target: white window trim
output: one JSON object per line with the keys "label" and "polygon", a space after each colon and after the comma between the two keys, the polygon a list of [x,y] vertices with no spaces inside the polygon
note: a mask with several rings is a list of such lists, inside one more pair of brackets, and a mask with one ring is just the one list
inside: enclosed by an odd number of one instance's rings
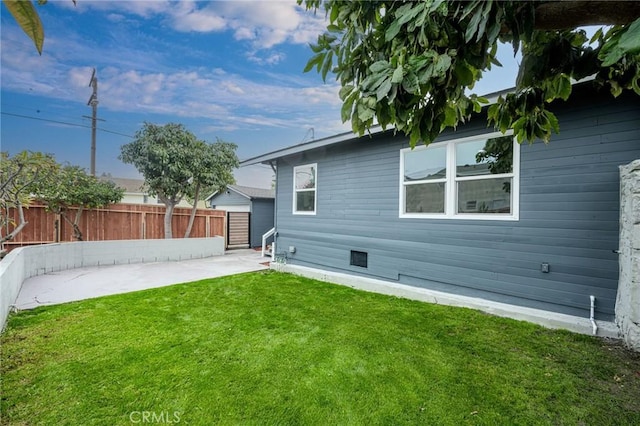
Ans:
{"label": "white window trim", "polygon": [[[295,215],[316,215],[317,207],[317,200],[318,176],[318,172],[317,163],[306,164],[293,167],[293,189],[292,212]],[[315,171],[315,187],[312,189],[300,189],[300,190],[296,188],[296,170],[302,168],[306,168],[311,166]],[[297,211],[297,192],[311,192],[312,190],[315,194],[314,201],[314,207],[313,211]]]}
{"label": "white window trim", "polygon": [[510,130],[504,133],[494,132],[456,139],[433,143],[428,146],[416,146],[413,150],[422,150],[430,147],[445,146],[447,150],[446,161],[446,179],[429,180],[430,183],[445,182],[445,213],[405,213],[405,186],[425,182],[418,182],[404,183],[404,153],[411,150],[411,148],[400,149],[399,192],[399,217],[411,219],[443,219],[468,220],[519,221],[520,167],[520,144],[514,141],[512,173],[502,175],[506,177],[512,176],[511,197],[511,213],[507,214],[503,213],[457,213],[456,182],[495,178],[490,176],[455,177],[456,165],[456,144],[482,139],[486,139],[504,136],[512,136],[514,131]]}

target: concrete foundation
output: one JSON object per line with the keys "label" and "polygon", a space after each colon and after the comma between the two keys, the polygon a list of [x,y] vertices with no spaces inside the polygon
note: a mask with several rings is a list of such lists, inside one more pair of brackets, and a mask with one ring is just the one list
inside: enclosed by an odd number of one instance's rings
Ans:
{"label": "concrete foundation", "polygon": [[[387,281],[322,270],[295,265],[271,262],[271,268],[273,269],[323,281],[343,285],[357,289],[431,303],[476,309],[493,315],[531,322],[553,329],[564,329],[578,333],[592,335],[592,325],[589,318],[578,317],[541,310],[490,301],[483,299],[457,295],[394,283]],[[598,321],[598,336],[615,338],[619,337],[616,324],[612,322]]]}

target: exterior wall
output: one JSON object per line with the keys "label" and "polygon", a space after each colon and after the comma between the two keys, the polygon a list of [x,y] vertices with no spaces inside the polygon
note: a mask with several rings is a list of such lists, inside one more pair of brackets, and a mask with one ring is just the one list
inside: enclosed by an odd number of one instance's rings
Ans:
{"label": "exterior wall", "polygon": [[[250,206],[251,202],[249,198],[245,197],[232,190],[228,190],[218,194],[213,197],[209,200],[209,206],[218,209],[223,209],[219,206]],[[251,211],[248,209],[246,210],[234,210],[237,211]]]}
{"label": "exterior wall", "polygon": [[[607,93],[599,95],[575,88],[570,102],[557,104],[555,109],[562,131],[547,145],[539,142],[521,147],[520,166],[520,216],[518,221],[496,221],[399,218],[399,150],[408,146],[406,138],[389,133],[362,138],[278,159],[277,167],[277,255],[284,256],[289,264],[349,273],[440,291],[584,317],[589,317],[590,295],[596,296],[596,320],[613,320],[618,280],[618,237],[619,187],[618,166],[640,156],[640,111],[636,97],[624,95],[615,100]],[[317,210],[315,215],[292,215],[293,167],[317,162]],[[439,137],[439,141],[461,138],[490,132],[483,117],[477,117],[469,123]],[[350,250],[368,252],[368,268],[350,266]],[[550,263],[550,273],[541,272],[542,262]],[[289,253],[288,246],[295,246],[295,253]]]}
{"label": "exterior wall", "polygon": [[0,330],[4,327],[11,305],[15,303],[23,282],[27,279],[35,276],[58,271],[91,266],[109,265],[182,260],[215,256],[224,254],[224,237],[214,237],[212,238],[199,238],[159,240],[92,241],[51,244],[39,246],[19,248],[9,253],[0,263]]}
{"label": "exterior wall", "polygon": [[249,212],[251,211],[251,207],[248,203],[247,205],[215,205],[215,210],[219,210],[229,212]]}
{"label": "exterior wall", "polygon": [[262,235],[272,228],[274,225],[274,199],[254,199],[252,205],[252,211],[250,219],[251,220],[250,229],[251,234],[250,237],[250,243],[251,247],[260,247],[262,244]]}
{"label": "exterior wall", "polygon": [[616,320],[626,343],[631,347],[640,351],[640,159],[620,168],[621,186],[620,184],[621,200],[620,229],[620,278],[616,308]]}

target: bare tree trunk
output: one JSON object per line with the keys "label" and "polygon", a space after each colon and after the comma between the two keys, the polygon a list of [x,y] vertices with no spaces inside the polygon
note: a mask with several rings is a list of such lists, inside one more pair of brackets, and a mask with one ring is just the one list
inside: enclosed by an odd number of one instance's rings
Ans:
{"label": "bare tree trunk", "polygon": [[172,217],[175,205],[175,203],[168,201],[165,204],[165,212],[164,221],[165,235],[165,239],[169,239],[173,238],[172,233]]}
{"label": "bare tree trunk", "polygon": [[75,237],[77,241],[83,241],[83,236],[79,226],[81,216],[83,212],[83,207],[79,206],[75,216],[75,219],[73,223],[74,235],[74,239]]}
{"label": "bare tree trunk", "polygon": [[61,218],[62,218],[71,226],[73,230],[73,234],[74,238],[77,238],[77,236],[74,222],[68,217],[64,210],[61,210],[59,213]]}
{"label": "bare tree trunk", "polygon": [[193,225],[197,208],[199,197],[200,185],[199,181],[196,185],[196,187],[194,197],[193,206],[191,211],[189,220],[187,228],[185,232],[184,238],[189,238]]}
{"label": "bare tree trunk", "polygon": [[5,242],[13,239],[16,235],[20,233],[21,231],[28,223],[25,219],[24,212],[22,204],[19,202],[15,205],[18,212],[19,220],[18,226],[14,228],[12,232],[5,236],[0,239],[0,260],[5,256],[7,252],[4,247]]}

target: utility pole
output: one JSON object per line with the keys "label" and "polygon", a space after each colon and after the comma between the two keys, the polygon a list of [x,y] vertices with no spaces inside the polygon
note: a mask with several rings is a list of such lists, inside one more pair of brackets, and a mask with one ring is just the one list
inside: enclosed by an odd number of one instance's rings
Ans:
{"label": "utility pole", "polygon": [[87,104],[92,107],[92,123],[91,146],[91,161],[90,172],[92,176],[95,176],[96,150],[96,125],[97,117],[98,95],[98,82],[96,70],[94,67],[89,85],[89,87],[93,88],[92,94]]}

